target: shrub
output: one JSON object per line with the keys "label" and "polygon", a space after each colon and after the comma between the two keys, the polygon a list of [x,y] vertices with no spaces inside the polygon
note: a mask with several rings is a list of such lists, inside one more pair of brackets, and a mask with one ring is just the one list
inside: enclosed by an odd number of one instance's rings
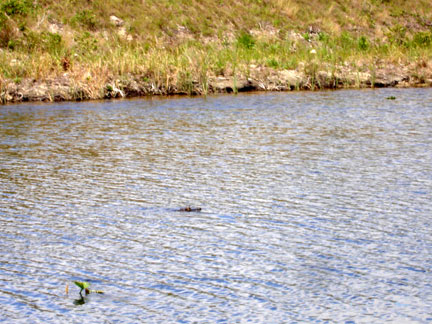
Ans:
{"label": "shrub", "polygon": [[97,25],[96,15],[94,14],[92,10],[82,10],[82,11],[78,13],[73,17],[71,22],[74,24],[78,24],[88,28],[92,30],[95,30]]}
{"label": "shrub", "polygon": [[0,12],[0,47],[6,47],[10,49],[14,49],[15,47],[16,40],[18,37],[18,29],[14,20],[10,19],[7,18],[4,14]]}
{"label": "shrub", "polygon": [[76,51],[82,54],[85,54],[93,52],[98,48],[97,44],[98,44],[97,40],[88,32],[86,31],[74,38],[74,39],[76,43]]}
{"label": "shrub", "polygon": [[329,35],[323,32],[319,32],[318,35],[318,40],[325,43],[328,43],[330,38]]}
{"label": "shrub", "polygon": [[23,16],[27,14],[32,10],[33,6],[32,1],[28,0],[7,0],[1,4],[1,9],[0,11],[5,13],[9,16],[19,15],[23,15]]}
{"label": "shrub", "polygon": [[63,41],[61,35],[60,35],[56,33],[46,32],[42,32],[41,34],[42,46],[45,50],[54,55],[59,55],[63,48]]}
{"label": "shrub", "polygon": [[355,46],[355,41],[354,43],[353,39],[349,33],[344,31],[341,35],[339,39],[340,45],[342,48],[346,49],[350,49],[354,46],[353,45]]}
{"label": "shrub", "polygon": [[415,46],[422,47],[427,47],[431,45],[432,43],[432,32],[417,32],[413,37],[412,41]]}
{"label": "shrub", "polygon": [[240,34],[237,38],[237,46],[247,49],[252,49],[255,45],[256,42],[252,35],[250,33],[242,31]]}
{"label": "shrub", "polygon": [[365,36],[361,36],[358,40],[358,48],[363,51],[364,51],[368,50],[369,46],[369,42],[367,38]]}
{"label": "shrub", "polygon": [[398,45],[406,45],[407,41],[407,31],[405,27],[398,25],[395,26],[389,29],[389,32],[387,36],[389,40],[390,43]]}
{"label": "shrub", "polygon": [[56,33],[46,32],[37,33],[37,32],[30,31],[25,34],[25,44],[28,50],[41,50],[46,51],[52,54],[59,54],[59,53],[63,47],[63,43],[61,35]]}
{"label": "shrub", "polygon": [[268,59],[266,62],[266,64],[268,67],[275,68],[275,69],[279,67],[279,63],[278,62],[275,58],[270,58],[272,59]]}

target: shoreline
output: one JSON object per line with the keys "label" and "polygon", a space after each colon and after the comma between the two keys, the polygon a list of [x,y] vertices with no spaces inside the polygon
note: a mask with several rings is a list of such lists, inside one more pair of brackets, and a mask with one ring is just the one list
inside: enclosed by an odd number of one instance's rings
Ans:
{"label": "shoreline", "polygon": [[41,81],[33,79],[24,79],[18,83],[8,80],[0,84],[0,100],[1,104],[25,102],[48,102],[98,100],[104,99],[178,95],[203,95],[221,93],[231,93],[257,91],[309,91],[329,89],[349,89],[382,88],[392,87],[397,88],[432,87],[432,70],[427,66],[413,68],[388,66],[370,72],[351,71],[348,67],[339,67],[334,73],[323,70],[306,73],[303,69],[289,70],[278,70],[252,65],[249,70],[249,75],[208,77],[204,84],[192,79],[185,92],[184,84],[180,86],[173,83],[161,84],[156,84],[152,82],[145,82],[141,76],[128,75],[115,80],[108,80],[104,85],[96,88],[88,81],[76,81],[69,77],[67,73],[60,77]]}

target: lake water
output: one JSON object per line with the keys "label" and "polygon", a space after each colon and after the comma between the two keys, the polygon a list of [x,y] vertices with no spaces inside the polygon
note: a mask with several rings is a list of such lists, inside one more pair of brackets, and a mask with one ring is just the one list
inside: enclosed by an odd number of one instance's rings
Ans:
{"label": "lake water", "polygon": [[[192,98],[168,98],[98,102],[12,105],[0,107],[0,322],[12,323],[428,323],[432,321],[432,89],[383,89],[358,91],[270,93]],[[74,280],[90,282],[91,289],[103,290],[106,294],[91,294],[81,299]],[[188,206],[203,208],[201,212],[180,212],[175,209]]]}

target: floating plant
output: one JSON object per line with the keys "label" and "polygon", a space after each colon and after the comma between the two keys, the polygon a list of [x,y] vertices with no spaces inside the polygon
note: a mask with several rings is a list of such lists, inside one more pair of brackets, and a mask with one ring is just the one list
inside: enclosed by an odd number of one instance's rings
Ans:
{"label": "floating plant", "polygon": [[[74,300],[74,304],[77,305],[81,305],[85,303],[85,300],[83,295],[82,294],[83,290],[85,293],[85,295],[88,295],[92,293],[103,294],[104,294],[104,292],[99,290],[93,290],[89,289],[90,285],[88,282],[74,281],[74,284],[81,289],[79,293],[81,298]],[[66,285],[66,295],[68,292],[68,285]]]}
{"label": "floating plant", "polygon": [[87,296],[90,292],[91,291],[87,288],[91,285],[87,282],[84,282],[74,281],[75,285],[79,287],[81,290],[80,289],[80,294],[81,296],[83,289],[85,292]]}

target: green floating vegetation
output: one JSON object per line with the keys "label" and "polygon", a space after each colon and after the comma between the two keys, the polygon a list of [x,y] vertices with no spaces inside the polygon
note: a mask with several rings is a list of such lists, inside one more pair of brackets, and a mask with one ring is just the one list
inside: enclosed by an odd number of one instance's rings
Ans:
{"label": "green floating vegetation", "polygon": [[[92,293],[103,294],[104,294],[104,292],[100,290],[91,290],[89,289],[90,285],[88,282],[74,281],[74,284],[81,289],[79,293],[81,298],[74,300],[74,304],[77,305],[81,305],[85,303],[86,301],[83,295],[82,296],[82,291],[84,291],[86,296]],[[66,291],[68,291],[68,288],[66,288]]]}
{"label": "green floating vegetation", "polygon": [[79,287],[80,289],[81,287],[81,291],[88,288],[90,284],[88,282],[84,282],[74,281],[75,285]]}
{"label": "green floating vegetation", "polygon": [[74,281],[75,285],[81,288],[80,293],[81,294],[83,290],[85,291],[86,295],[93,293],[104,294],[104,292],[99,290],[90,290],[89,288],[90,284],[87,282]]}

